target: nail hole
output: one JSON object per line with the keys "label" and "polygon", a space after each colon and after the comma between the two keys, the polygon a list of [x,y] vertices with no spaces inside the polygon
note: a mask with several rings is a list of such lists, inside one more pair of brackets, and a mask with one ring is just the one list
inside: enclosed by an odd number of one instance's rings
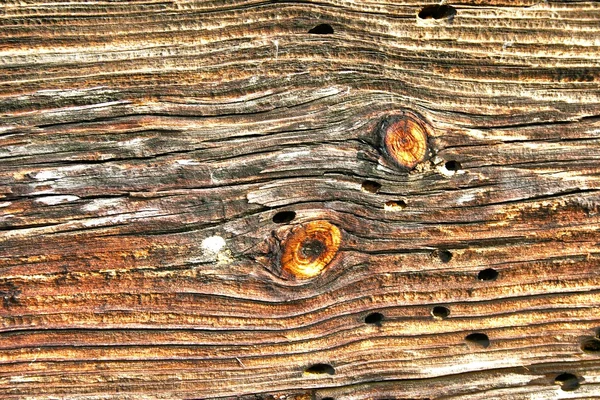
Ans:
{"label": "nail hole", "polygon": [[434,318],[439,319],[443,319],[447,318],[450,314],[450,310],[446,307],[440,306],[436,306],[431,310],[431,314]]}
{"label": "nail hole", "polygon": [[482,333],[473,333],[466,336],[465,339],[466,342],[471,345],[482,348],[486,348],[490,346],[490,341],[487,335]]}
{"label": "nail hole", "polygon": [[581,348],[584,352],[589,353],[600,353],[600,339],[591,337],[586,339],[582,342]]}
{"label": "nail hole", "polygon": [[377,193],[381,188],[381,184],[378,183],[374,181],[367,180],[362,183],[361,189],[365,192],[372,193]]}
{"label": "nail hole", "polygon": [[365,323],[369,324],[373,324],[380,325],[384,318],[384,315],[380,313],[376,312],[372,313],[371,313],[365,317]]}
{"label": "nail hole", "polygon": [[320,364],[315,364],[309,367],[305,370],[305,374],[310,375],[332,375],[336,374],[334,369],[331,365],[319,363]]}
{"label": "nail hole", "polygon": [[384,205],[384,210],[387,211],[399,211],[403,210],[407,206],[406,202],[402,200],[397,200],[399,201],[387,201]]}
{"label": "nail hole", "polygon": [[458,171],[462,169],[462,164],[461,166],[460,162],[453,160],[449,161],[447,161],[444,166],[445,166],[446,169],[450,171]]}
{"label": "nail hole", "polygon": [[331,25],[327,24],[321,24],[314,27],[308,31],[308,33],[313,34],[333,34],[334,30]]}
{"label": "nail hole", "polygon": [[482,270],[478,274],[478,279],[482,281],[492,281],[497,279],[499,275],[498,271],[494,269],[490,268]]}
{"label": "nail hole", "polygon": [[446,18],[450,18],[456,15],[456,10],[454,7],[447,5],[429,5],[431,6],[426,6],[422,8],[418,14],[419,19],[433,19],[437,20]]}
{"label": "nail hole", "polygon": [[556,385],[558,383],[563,391],[573,391],[579,388],[580,386],[579,378],[575,375],[570,373],[562,373],[556,377],[554,381]]}
{"label": "nail hole", "polygon": [[450,251],[443,249],[439,249],[434,252],[434,256],[438,257],[443,263],[448,263],[452,258],[452,254]]}
{"label": "nail hole", "polygon": [[288,223],[292,221],[296,216],[296,213],[293,211],[282,211],[275,214],[272,219],[274,223],[280,223],[278,224]]}

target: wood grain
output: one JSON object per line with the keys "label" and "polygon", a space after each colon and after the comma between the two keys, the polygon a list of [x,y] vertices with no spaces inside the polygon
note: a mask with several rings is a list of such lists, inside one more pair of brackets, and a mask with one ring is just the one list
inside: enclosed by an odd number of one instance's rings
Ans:
{"label": "wood grain", "polygon": [[[414,1],[184,1],[10,1],[0,4],[0,380],[2,399],[475,399],[600,398],[600,76],[600,3],[593,1],[468,0],[451,2],[452,16],[417,18],[422,8],[433,4]],[[427,133],[399,137],[387,148],[382,125],[408,114],[413,122],[392,131],[404,136],[409,126]],[[405,167],[388,149],[409,148]],[[303,275],[289,265],[290,260],[316,268]],[[309,33],[322,23],[331,26],[331,34]]]}

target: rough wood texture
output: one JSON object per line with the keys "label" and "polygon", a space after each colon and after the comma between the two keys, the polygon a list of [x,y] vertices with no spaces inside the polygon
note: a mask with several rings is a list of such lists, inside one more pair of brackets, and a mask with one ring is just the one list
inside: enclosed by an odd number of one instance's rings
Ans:
{"label": "rough wood texture", "polygon": [[600,3],[590,1],[462,0],[442,8],[411,0],[235,1],[7,1],[0,8],[0,399],[178,399],[182,398],[305,399],[543,399],[600,397],[600,234]]}

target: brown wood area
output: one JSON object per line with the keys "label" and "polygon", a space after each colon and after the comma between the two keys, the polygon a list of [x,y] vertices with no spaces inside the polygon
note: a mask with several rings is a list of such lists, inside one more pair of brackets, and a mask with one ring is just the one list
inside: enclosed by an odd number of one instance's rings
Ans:
{"label": "brown wood area", "polygon": [[0,7],[0,399],[246,399],[295,400],[524,399],[600,399],[600,1],[466,0],[438,4],[409,0],[135,0],[129,1],[3,0]]}

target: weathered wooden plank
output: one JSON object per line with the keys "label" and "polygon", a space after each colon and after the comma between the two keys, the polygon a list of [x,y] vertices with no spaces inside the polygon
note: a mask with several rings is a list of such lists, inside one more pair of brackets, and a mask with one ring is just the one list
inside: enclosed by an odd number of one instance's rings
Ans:
{"label": "weathered wooden plank", "polygon": [[469,0],[439,6],[408,0],[389,2],[359,1],[286,2],[173,0],[112,2],[4,2],[0,22],[0,398],[144,399],[217,398],[313,399],[522,399],[593,398],[600,396],[600,233],[600,6],[597,2]]}

